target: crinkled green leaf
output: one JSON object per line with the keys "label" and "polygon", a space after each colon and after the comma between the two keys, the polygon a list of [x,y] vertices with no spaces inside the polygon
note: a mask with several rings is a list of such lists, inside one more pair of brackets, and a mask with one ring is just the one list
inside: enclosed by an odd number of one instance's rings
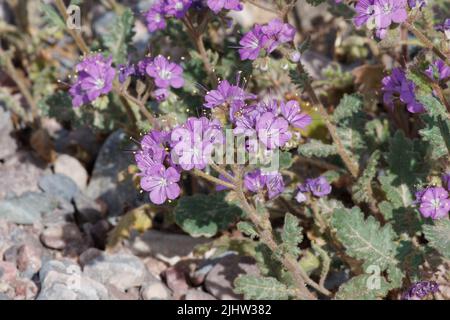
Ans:
{"label": "crinkled green leaf", "polygon": [[237,293],[244,294],[245,298],[251,300],[287,300],[294,293],[288,287],[274,278],[268,277],[260,277],[248,275],[240,275],[235,281],[235,290]]}
{"label": "crinkled green leaf", "polygon": [[291,255],[296,258],[300,254],[300,250],[298,246],[300,242],[302,242],[303,238],[302,229],[299,225],[299,221],[298,218],[288,212],[285,216],[284,226],[281,234],[282,244],[283,248]]}
{"label": "crinkled green leaf", "polygon": [[338,154],[337,153],[336,147],[332,145],[326,144],[318,140],[312,139],[307,143],[302,145],[298,148],[298,150],[299,154],[304,156],[307,157],[326,157],[334,155]]}
{"label": "crinkled green leaf", "polygon": [[450,260],[450,220],[447,218],[443,218],[445,219],[436,220],[433,225],[429,225],[423,226],[423,231],[427,240],[429,241],[429,245],[435,249],[446,258]]}

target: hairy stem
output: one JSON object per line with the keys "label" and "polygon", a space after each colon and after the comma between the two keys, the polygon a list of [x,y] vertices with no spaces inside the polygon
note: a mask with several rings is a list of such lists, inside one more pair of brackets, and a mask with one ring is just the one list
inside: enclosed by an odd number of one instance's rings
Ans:
{"label": "hairy stem", "polygon": [[193,172],[195,175],[213,183],[219,185],[221,185],[230,189],[235,190],[236,188],[236,186],[235,185],[217,178],[210,175],[200,170],[196,169],[194,169]]}
{"label": "hairy stem", "polygon": [[410,32],[414,34],[423,45],[427,48],[432,51],[449,66],[450,66],[450,60],[438,47],[433,44],[431,40],[429,40],[425,34],[424,34],[412,24],[410,22],[406,21],[403,24]]}

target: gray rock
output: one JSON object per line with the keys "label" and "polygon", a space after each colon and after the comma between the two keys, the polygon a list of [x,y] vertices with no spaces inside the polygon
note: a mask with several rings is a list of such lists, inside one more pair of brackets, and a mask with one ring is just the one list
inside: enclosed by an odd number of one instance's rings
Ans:
{"label": "gray rock", "polygon": [[234,252],[228,251],[215,258],[210,259],[206,260],[199,264],[195,271],[190,273],[190,277],[191,283],[195,286],[199,286],[203,284],[208,274],[213,268],[217,263],[221,261],[221,259],[227,256],[237,254]]}
{"label": "gray rock", "polygon": [[237,277],[242,274],[246,274],[258,276],[260,275],[259,269],[256,264],[254,259],[246,256],[228,255],[220,260],[212,269],[208,274],[205,280],[205,287],[207,291],[219,300],[232,300],[243,299],[242,295],[236,294],[234,291],[234,282]]}
{"label": "gray rock", "polygon": [[21,276],[30,279],[36,274],[38,273],[42,265],[41,257],[42,253],[36,246],[26,244],[19,247],[17,254],[17,260],[16,262],[18,270],[21,272]]}
{"label": "gray rock", "polygon": [[186,293],[185,300],[217,300],[215,297],[197,288],[198,289],[191,289]]}
{"label": "gray rock", "polygon": [[59,156],[54,164],[54,170],[56,174],[61,174],[66,176],[72,179],[76,184],[80,190],[84,190],[86,188],[88,179],[88,174],[86,170],[82,164],[75,158],[68,155],[64,154]]}
{"label": "gray rock", "polygon": [[79,189],[75,183],[72,179],[64,175],[58,174],[54,174],[50,175],[46,175],[39,179],[38,185],[44,192],[53,196],[57,198],[61,198],[68,202],[71,202],[75,196],[75,195],[79,193]]}
{"label": "gray rock", "polygon": [[171,298],[171,293],[169,289],[158,279],[152,276],[149,276],[146,281],[142,286],[140,292],[141,296],[143,300],[167,300]]}
{"label": "gray rock", "polygon": [[80,267],[72,262],[67,260],[60,261],[52,260],[44,264],[40,272],[41,290],[36,300],[104,300],[109,299],[108,291],[104,285],[82,274]]}
{"label": "gray rock", "polygon": [[29,192],[19,197],[0,201],[0,216],[7,221],[18,224],[27,225],[35,224],[43,220],[43,215],[53,211],[58,208],[60,202],[56,199],[44,193],[39,193]]}
{"label": "gray rock", "polygon": [[15,153],[17,149],[17,145],[16,140],[12,136],[13,129],[13,125],[10,117],[10,113],[6,111],[0,106],[0,159],[5,159],[9,157]]}
{"label": "gray rock", "polygon": [[79,192],[74,198],[75,207],[78,220],[81,223],[87,222],[94,223],[102,219],[103,215],[102,214],[102,209],[100,205],[95,201],[88,197],[83,193]]}
{"label": "gray rock", "polygon": [[189,289],[189,286],[187,282],[185,271],[175,266],[169,268],[164,272],[167,285],[172,291],[175,299],[179,299],[186,294]]}
{"label": "gray rock", "polygon": [[139,255],[146,256],[146,255],[161,256],[169,258],[186,256],[190,254],[197,245],[206,243],[211,240],[200,238],[193,238],[186,235],[161,232],[156,230],[148,230],[144,234],[133,237],[130,241],[133,252]]}
{"label": "gray rock", "polygon": [[66,224],[61,224],[55,225],[45,229],[41,235],[40,239],[44,245],[48,248],[59,250],[64,250],[67,246],[79,244],[83,242],[83,238],[81,233],[76,224],[68,223]]}
{"label": "gray rock", "polygon": [[137,207],[143,200],[142,195],[139,194],[130,178],[123,181],[119,181],[119,173],[127,169],[129,165],[133,163],[132,153],[124,150],[131,149],[131,146],[126,146],[125,142],[129,140],[123,131],[119,130],[112,134],[107,140],[101,149],[97,158],[91,179],[86,192],[87,196],[93,199],[101,199],[107,205],[110,217],[121,215],[129,207]]}
{"label": "gray rock", "polygon": [[15,296],[14,299],[17,300],[34,300],[37,295],[38,291],[38,287],[37,286],[34,282],[29,279],[17,279],[11,283],[11,285],[14,289]]}
{"label": "gray rock", "polygon": [[145,281],[148,274],[144,263],[138,258],[132,255],[126,254],[117,254],[111,255],[103,253],[95,257],[84,265],[83,271],[85,275],[102,283],[112,285],[123,291],[135,287],[141,286]]}
{"label": "gray rock", "polygon": [[46,164],[41,161],[36,159],[29,153],[19,151],[11,157],[6,160],[3,164],[0,164],[0,199],[17,197],[27,192],[35,192],[39,191],[37,183],[39,178],[44,174]]}
{"label": "gray rock", "polygon": [[10,262],[0,261],[0,282],[4,282],[9,283],[11,282],[17,277],[18,273],[16,266],[12,263]]}

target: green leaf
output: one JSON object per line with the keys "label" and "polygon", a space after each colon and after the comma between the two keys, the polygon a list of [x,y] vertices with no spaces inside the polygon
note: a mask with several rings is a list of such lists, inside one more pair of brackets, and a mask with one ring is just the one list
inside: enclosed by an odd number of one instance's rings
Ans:
{"label": "green leaf", "polygon": [[318,140],[312,139],[307,143],[302,145],[298,148],[298,152],[299,154],[309,158],[312,157],[326,157],[334,155],[338,154],[337,153],[336,147],[332,145],[325,144]]}
{"label": "green leaf", "polygon": [[292,166],[294,161],[291,153],[286,151],[287,152],[281,152],[279,155],[279,165],[281,169],[288,169]]}
{"label": "green leaf", "polygon": [[351,95],[346,94],[341,100],[338,106],[334,111],[333,116],[334,122],[338,125],[342,127],[353,127],[355,123],[355,118],[362,117],[363,105],[362,98],[358,95],[355,94]]}
{"label": "green leaf", "polygon": [[[336,294],[335,298],[338,300],[371,300],[380,299],[386,296],[390,288],[387,282],[384,278],[380,276],[376,278],[373,278],[377,276],[364,274],[352,278],[341,286]],[[378,280],[378,284],[374,282]]]}
{"label": "green leaf", "polygon": [[364,215],[357,206],[352,209],[339,209],[334,212],[331,221],[332,226],[336,231],[337,237],[345,247],[348,254],[357,259],[364,261],[364,267],[366,268],[372,265],[377,266],[384,271],[389,265],[396,265],[398,261],[395,258],[397,246],[394,242],[395,233],[389,223],[382,228],[377,220],[370,215],[367,220],[364,220]]}
{"label": "green leaf", "polygon": [[131,42],[134,35],[135,34],[133,30],[134,26],[134,16],[132,11],[128,8],[123,12],[122,16],[118,18],[112,23],[111,28],[111,32],[103,36],[103,42],[110,52],[112,54],[114,62],[117,64],[124,64],[127,62],[128,54],[128,47]]}
{"label": "green leaf", "polygon": [[306,84],[310,82],[311,80],[311,78],[309,74],[305,71],[305,72],[301,74],[295,69],[293,69],[289,71],[289,75],[291,79],[292,83],[293,83],[300,89],[304,89]]}
{"label": "green leaf", "polygon": [[244,294],[246,300],[287,300],[294,293],[288,287],[274,278],[268,277],[260,277],[248,275],[241,275],[234,281],[236,293]]}
{"label": "green leaf", "polygon": [[445,107],[436,99],[430,96],[423,96],[418,98],[425,107],[428,113],[421,116],[422,119],[426,126],[425,128],[419,131],[420,134],[423,138],[423,140],[429,142],[431,146],[432,158],[436,160],[450,155],[450,122]]}
{"label": "green leaf", "polygon": [[177,206],[174,211],[175,219],[176,223],[187,233],[194,237],[213,237],[220,231],[225,230],[242,215],[242,211],[238,206],[229,204],[224,198],[224,193],[219,193],[211,195],[198,194],[193,196],[181,198],[179,201]]}
{"label": "green leaf", "polygon": [[435,249],[446,258],[450,260],[450,220],[446,218],[444,219],[436,220],[433,225],[429,225],[423,226],[423,231],[427,240],[429,241],[429,245]]}
{"label": "green leaf", "polygon": [[284,227],[281,234],[281,238],[283,242],[282,246],[286,252],[296,258],[299,256],[300,250],[298,246],[300,242],[302,242],[303,238],[302,229],[299,225],[299,222],[298,218],[288,212],[285,217]]}
{"label": "green leaf", "polygon": [[396,185],[394,182],[396,178],[392,175],[388,175],[384,176],[380,176],[379,179],[383,190],[386,194],[387,199],[390,201],[394,208],[408,207],[412,204],[413,200],[412,194],[409,187],[405,184]]}
{"label": "green leaf", "polygon": [[243,222],[239,222],[237,226],[238,230],[240,231],[247,236],[248,236],[252,239],[259,237],[259,235],[254,226],[254,225],[248,222],[242,221]]}
{"label": "green leaf", "polygon": [[372,193],[372,181],[376,175],[377,171],[377,167],[381,154],[378,150],[372,154],[364,171],[361,177],[357,181],[352,188],[352,192],[354,200],[359,203],[364,202],[370,202],[369,194]]}

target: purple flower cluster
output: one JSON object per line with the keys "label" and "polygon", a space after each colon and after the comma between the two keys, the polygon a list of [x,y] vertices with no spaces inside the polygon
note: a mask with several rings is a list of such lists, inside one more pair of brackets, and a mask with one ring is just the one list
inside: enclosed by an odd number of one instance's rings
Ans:
{"label": "purple flower cluster", "polygon": [[244,178],[244,185],[247,190],[251,192],[257,193],[262,192],[267,192],[269,199],[273,199],[279,195],[283,192],[285,188],[284,181],[282,175],[278,172],[264,173],[259,169],[254,171],[246,174]]}
{"label": "purple flower cluster", "polygon": [[445,62],[440,59],[439,59],[429,66],[425,73],[430,79],[438,82],[445,81],[443,82],[450,80],[450,68]]}
{"label": "purple flower cluster", "polygon": [[183,18],[188,10],[192,4],[192,0],[156,0],[151,7],[145,14],[145,18],[147,25],[148,30],[151,32],[156,32],[154,31],[165,29],[167,25],[166,18],[175,18],[179,19]]}
{"label": "purple flower cluster", "polygon": [[407,106],[407,110],[412,113],[420,113],[425,111],[424,106],[416,99],[415,90],[415,85],[413,81],[407,79],[405,72],[399,68],[394,68],[390,76],[385,77],[382,81],[383,87],[383,98],[385,104],[392,108],[394,107],[394,101],[398,99]]}
{"label": "purple flower cluster", "polygon": [[403,294],[402,299],[405,300],[421,300],[427,296],[435,293],[439,291],[439,285],[434,281],[419,281],[421,282],[414,283],[408,291]]}
{"label": "purple flower cluster", "polygon": [[241,11],[243,8],[242,3],[241,5],[240,0],[207,0],[207,6],[216,14],[223,10],[228,10]]}
{"label": "purple flower cluster", "polygon": [[[360,27],[365,24],[371,29],[375,29],[378,38],[382,39],[386,36],[388,28],[394,23],[398,24],[405,22],[408,16],[407,10],[408,4],[406,0],[359,0],[355,7],[356,15],[354,19],[355,26]],[[416,5],[414,1],[410,1],[410,4]]]}
{"label": "purple flower cluster", "polygon": [[112,90],[114,77],[115,77],[115,70],[112,66],[112,58],[105,58],[100,54],[96,54],[85,57],[76,67],[77,77],[75,82],[71,87],[69,91],[72,98],[72,103],[74,107],[79,107],[84,104],[92,102],[102,95],[108,94]]}
{"label": "purple flower cluster", "polygon": [[293,41],[296,32],[293,26],[278,19],[274,19],[265,25],[261,25],[257,24],[247,33],[243,37],[239,42],[240,46],[239,53],[242,60],[254,60],[259,57],[262,50],[264,50],[268,53],[271,53],[284,43]]}
{"label": "purple flower cluster", "polygon": [[303,203],[307,200],[306,193],[310,193],[314,196],[320,198],[328,195],[332,192],[332,187],[325,177],[321,176],[314,179],[307,179],[304,184],[299,184],[298,187],[299,192],[296,197],[296,199],[299,203]]}
{"label": "purple flower cluster", "polygon": [[[416,203],[418,204],[419,210],[423,217],[428,218],[436,219],[440,219],[446,217],[450,210],[450,204],[449,193],[442,187],[428,187],[423,189],[416,192]],[[446,174],[443,178],[443,182],[448,186],[448,177]]]}

